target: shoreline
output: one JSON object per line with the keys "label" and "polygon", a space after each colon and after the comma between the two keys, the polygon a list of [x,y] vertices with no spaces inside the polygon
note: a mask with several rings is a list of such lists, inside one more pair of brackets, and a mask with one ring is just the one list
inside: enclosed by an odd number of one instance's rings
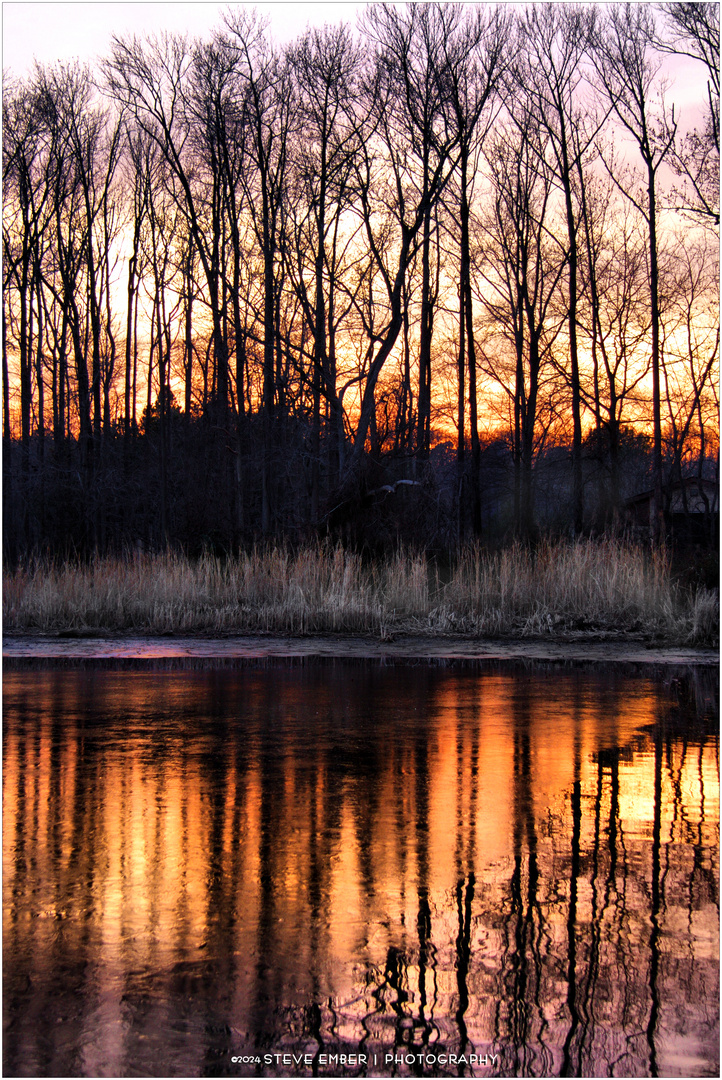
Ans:
{"label": "shoreline", "polygon": [[522,660],[591,662],[596,663],[622,662],[628,663],[719,666],[719,650],[650,642],[641,636],[561,636],[496,639],[399,634],[386,640],[366,635],[321,634],[304,636],[277,634],[132,634],[116,632],[56,632],[47,634],[3,634],[3,660],[84,661],[132,660],[145,661],[183,659],[213,660],[318,659],[448,661]]}

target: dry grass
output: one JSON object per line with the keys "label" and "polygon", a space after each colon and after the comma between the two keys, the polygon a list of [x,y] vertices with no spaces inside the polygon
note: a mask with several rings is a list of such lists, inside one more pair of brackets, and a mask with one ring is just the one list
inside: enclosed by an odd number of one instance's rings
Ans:
{"label": "dry grass", "polygon": [[226,560],[207,555],[194,562],[174,553],[127,559],[97,558],[88,565],[35,563],[18,569],[4,578],[3,611],[6,632],[56,631],[204,632],[369,633],[387,637],[396,633],[452,633],[479,636],[518,636],[575,632],[642,632],[682,644],[712,644],[718,636],[719,606],[717,591],[684,589],[673,583],[666,557],[613,540],[547,544],[532,552],[518,544],[493,554],[472,546],[459,555],[444,582],[422,555],[402,551],[383,563],[365,564],[357,554],[323,544],[295,552],[283,547],[260,548]]}

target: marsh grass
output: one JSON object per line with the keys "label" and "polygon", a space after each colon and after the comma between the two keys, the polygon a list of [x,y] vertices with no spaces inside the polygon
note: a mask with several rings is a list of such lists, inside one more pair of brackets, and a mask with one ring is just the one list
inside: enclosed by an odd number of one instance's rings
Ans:
{"label": "marsh grass", "polygon": [[534,551],[517,544],[493,553],[474,546],[461,551],[444,577],[422,554],[400,551],[385,561],[367,562],[354,552],[323,544],[294,551],[286,547],[257,548],[234,557],[219,558],[207,553],[194,562],[179,554],[134,555],[126,559],[96,557],[88,565],[34,561],[5,576],[3,595],[4,628],[9,632],[118,631],[147,633],[192,632],[368,633],[387,638],[397,633],[451,633],[476,636],[522,636],[577,633],[641,633],[679,643],[712,644],[718,636],[719,606],[717,591],[685,588],[673,582],[667,557],[614,539],[546,543]]}

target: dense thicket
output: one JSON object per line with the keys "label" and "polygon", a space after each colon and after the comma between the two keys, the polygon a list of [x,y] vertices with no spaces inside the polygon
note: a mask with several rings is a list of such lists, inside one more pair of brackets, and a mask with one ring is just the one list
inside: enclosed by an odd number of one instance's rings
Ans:
{"label": "dense thicket", "polygon": [[[718,479],[719,14],[717,4],[476,6],[431,3],[369,6],[356,27],[312,29],[286,49],[275,47],[264,24],[247,7],[230,12],[209,39],[114,39],[99,72],[60,64],[5,83],[3,110],[3,411],[5,552],[9,558],[36,549],[84,552],[137,545],[235,548],[258,536],[333,533],[349,539],[450,545],[485,532],[532,536],[541,524],[574,532],[618,522],[627,497],[650,489],[652,535],[660,537],[674,484],[690,476]],[[664,91],[677,63],[685,75]],[[681,108],[672,104],[679,85],[687,92]]]}

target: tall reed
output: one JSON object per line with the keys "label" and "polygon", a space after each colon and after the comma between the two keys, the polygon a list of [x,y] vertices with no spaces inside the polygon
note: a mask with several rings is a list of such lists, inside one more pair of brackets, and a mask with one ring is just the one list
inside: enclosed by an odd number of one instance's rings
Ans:
{"label": "tall reed", "polygon": [[517,544],[493,553],[474,545],[462,550],[443,579],[421,554],[401,550],[383,561],[364,562],[359,555],[324,543],[295,551],[283,546],[256,547],[235,557],[219,558],[207,553],[194,562],[179,554],[133,555],[126,559],[98,557],[87,564],[34,562],[5,575],[3,595],[4,628],[10,632],[54,631],[197,632],[371,633],[386,636],[395,633],[456,633],[478,636],[637,631],[692,644],[712,643],[718,634],[719,606],[717,591],[684,589],[673,582],[667,557],[612,539],[546,543],[534,551]]}

